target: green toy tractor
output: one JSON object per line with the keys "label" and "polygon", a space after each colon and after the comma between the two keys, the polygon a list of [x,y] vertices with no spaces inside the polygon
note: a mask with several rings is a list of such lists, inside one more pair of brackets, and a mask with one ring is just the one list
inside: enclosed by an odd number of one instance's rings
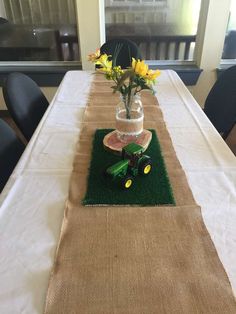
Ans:
{"label": "green toy tractor", "polygon": [[131,143],[122,148],[122,160],[111,166],[106,169],[105,174],[125,189],[129,189],[133,182],[133,178],[139,174],[144,175],[149,174],[152,168],[152,164],[151,159],[149,156],[143,154],[143,147],[135,143]]}

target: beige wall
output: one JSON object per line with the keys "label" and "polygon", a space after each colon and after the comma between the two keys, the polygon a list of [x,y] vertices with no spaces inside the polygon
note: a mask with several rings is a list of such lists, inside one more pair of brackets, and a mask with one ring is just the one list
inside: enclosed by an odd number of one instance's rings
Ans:
{"label": "beige wall", "polygon": [[6,108],[2,93],[2,89],[1,87],[0,98],[0,110],[5,110]]}
{"label": "beige wall", "polygon": [[216,73],[215,69],[213,70],[204,70],[201,74],[196,85],[194,86],[187,86],[189,90],[193,96],[202,108],[204,107],[204,104],[207,96],[211,88],[215,82],[216,78]]}
{"label": "beige wall", "polygon": [[57,87],[42,87],[42,89],[41,87],[42,91],[48,100],[50,102],[51,102],[57,90]]}

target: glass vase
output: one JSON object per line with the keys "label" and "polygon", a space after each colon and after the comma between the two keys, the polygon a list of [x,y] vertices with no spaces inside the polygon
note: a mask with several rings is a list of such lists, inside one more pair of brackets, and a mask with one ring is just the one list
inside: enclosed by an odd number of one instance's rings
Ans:
{"label": "glass vase", "polygon": [[134,95],[132,94],[130,95],[121,95],[120,100],[116,108],[116,129],[117,137],[121,142],[126,143],[135,142],[140,135],[142,134],[143,130],[143,120],[144,116],[143,112],[143,108],[140,96],[137,94]]}

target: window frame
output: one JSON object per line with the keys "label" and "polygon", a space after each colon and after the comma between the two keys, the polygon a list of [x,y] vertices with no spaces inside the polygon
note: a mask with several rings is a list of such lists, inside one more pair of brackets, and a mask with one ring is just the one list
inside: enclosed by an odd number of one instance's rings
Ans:
{"label": "window frame", "polygon": [[[102,45],[105,41],[105,11],[104,0],[76,0],[76,6],[77,24],[79,31],[79,44],[81,48],[81,62],[53,62],[0,62],[0,85],[2,83],[7,74],[13,71],[20,71],[34,77],[40,86],[57,86],[66,72],[70,70],[94,70],[93,65],[87,61],[87,55]],[[208,71],[211,69],[216,70],[221,64],[221,56],[230,6],[230,0],[225,0],[222,8],[218,0],[202,0],[199,18],[199,24],[196,42],[195,57],[195,61],[186,61],[182,62],[176,61],[170,61],[166,62],[160,61],[156,61],[149,63],[150,67],[155,68],[169,68],[177,71],[177,72],[187,85],[192,85],[196,84],[200,74],[204,70]],[[217,40],[211,40],[213,24],[215,25],[215,16],[221,16],[221,21],[217,25]],[[87,20],[88,13],[93,15],[89,18],[94,22],[90,25]],[[229,65],[236,64],[230,62]]]}

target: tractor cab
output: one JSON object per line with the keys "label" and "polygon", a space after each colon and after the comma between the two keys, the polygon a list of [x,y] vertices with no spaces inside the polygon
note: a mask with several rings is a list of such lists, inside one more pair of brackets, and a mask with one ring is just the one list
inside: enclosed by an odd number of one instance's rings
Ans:
{"label": "tractor cab", "polygon": [[143,153],[143,147],[135,143],[130,143],[123,148],[122,153],[122,159],[128,159],[129,161],[129,165],[132,167],[137,167],[138,160],[142,157]]}
{"label": "tractor cab", "polygon": [[131,143],[122,148],[122,160],[111,166],[106,169],[106,174],[115,181],[121,186],[126,189],[130,188],[133,182],[133,178],[139,174],[142,175],[146,175],[150,173],[152,167],[151,158],[148,156],[143,154],[143,147],[135,143]]}

